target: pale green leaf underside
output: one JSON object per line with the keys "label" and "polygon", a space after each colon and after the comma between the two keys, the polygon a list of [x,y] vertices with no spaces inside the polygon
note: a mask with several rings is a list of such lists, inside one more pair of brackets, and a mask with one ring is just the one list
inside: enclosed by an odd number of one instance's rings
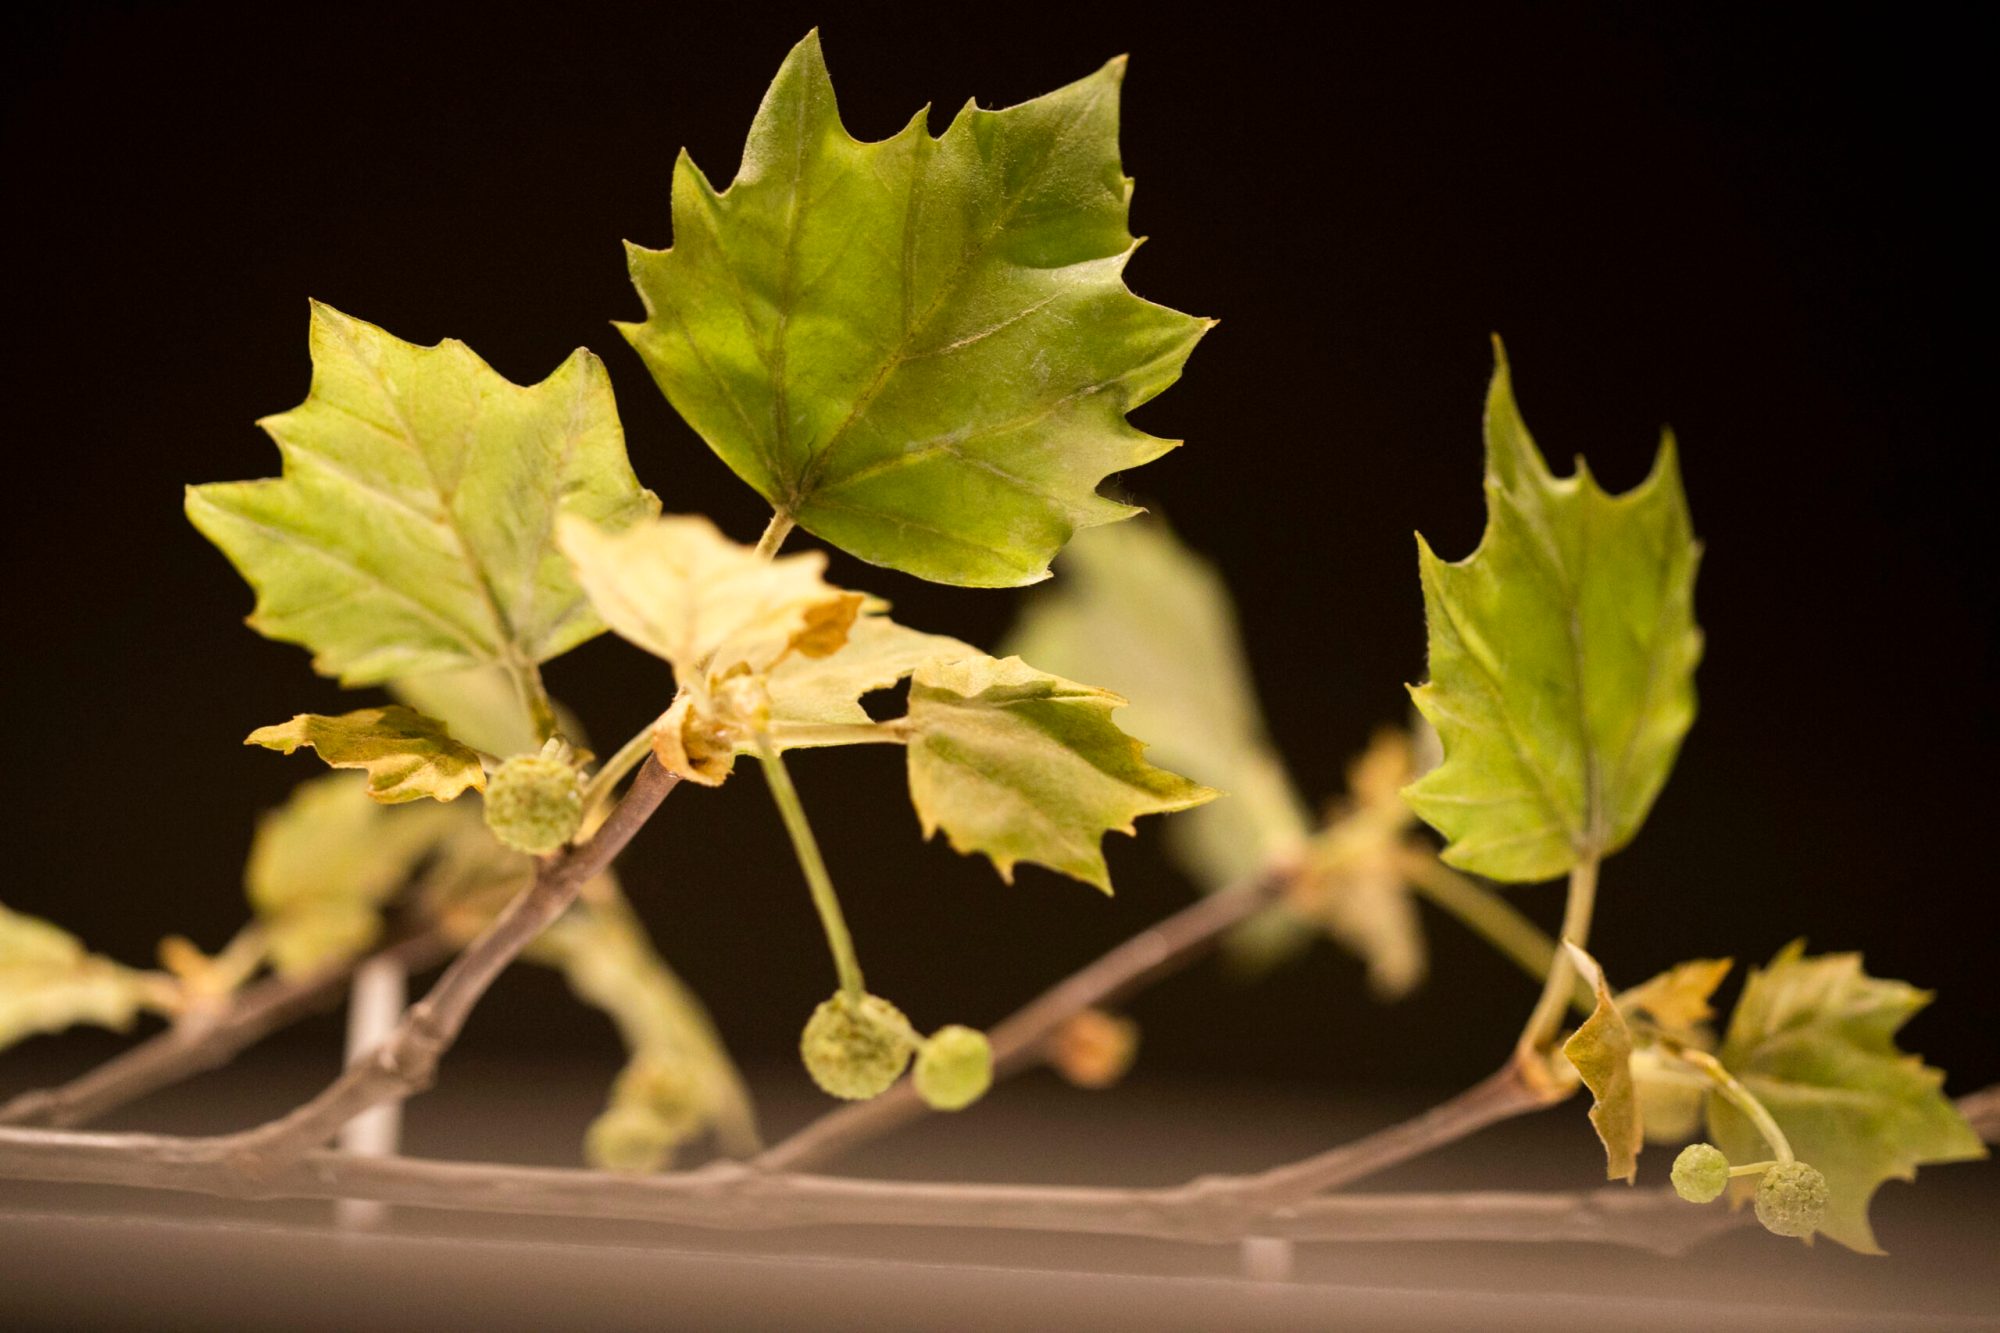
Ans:
{"label": "pale green leaf underside", "polygon": [[[439,721],[454,738],[475,749],[504,758],[540,751],[544,742],[514,682],[504,670],[493,666],[483,666],[390,681],[386,688],[400,702]],[[575,737],[583,733],[572,725],[564,727],[565,734]]]}
{"label": "pale green leaf underside", "polygon": [[1503,881],[1536,881],[1565,874],[1581,858],[1615,852],[1635,835],[1662,787],[1696,711],[1693,676],[1703,643],[1693,618],[1692,597],[1698,557],[1671,437],[1664,440],[1649,478],[1623,496],[1604,493],[1579,460],[1575,476],[1554,478],[1521,420],[1503,356],[1493,377],[1486,418],[1488,524],[1478,548],[1462,562],[1446,563],[1418,538],[1429,635],[1430,682],[1411,690],[1417,706],[1442,737],[1445,760],[1405,793],[1416,811],[1449,839],[1443,858],[1461,868]]}
{"label": "pale green leaf underside", "polygon": [[1213,798],[1216,792],[1144,761],[1144,745],[1121,731],[1110,715],[1126,702],[1117,695],[1040,672],[1017,658],[978,657],[925,663],[912,676],[908,715],[908,769],[911,795],[927,838],[941,829],[961,854],[984,853],[1010,883],[1015,863],[1029,860],[1109,891],[1111,887],[1100,839],[1110,829],[1133,834],[1136,816],[1187,809]]}
{"label": "pale green leaf underside", "polygon": [[337,958],[351,957],[365,951],[380,934],[380,909],[409,879],[418,866],[456,838],[485,835],[476,812],[469,805],[383,805],[370,797],[363,777],[336,773],[297,786],[285,804],[260,819],[245,869],[245,887],[251,907],[265,930],[275,967],[293,976]]}
{"label": "pale green leaf underside", "polygon": [[0,1051],[31,1035],[56,1032],[81,1023],[125,1031],[156,991],[147,975],[89,951],[75,937],[42,919],[15,912],[0,904]]}
{"label": "pale green leaf underside", "polygon": [[1122,60],[1077,83],[1003,112],[967,106],[938,139],[927,133],[924,112],[890,140],[861,144],[842,127],[816,34],[791,52],[757,112],[734,184],[720,194],[684,154],[674,168],[672,250],[628,249],[631,274],[648,310],[645,322],[620,325],[678,411],[738,475],[808,530],[866,560],[946,583],[1006,587],[1036,581],[1073,531],[1136,513],[1095,493],[1105,476],[1152,460],[1172,445],[1129,426],[1124,415],[1171,384],[1208,323],[1135,298],[1121,276],[1134,245],[1126,226],[1130,184],[1121,171],[1116,139]]}
{"label": "pale green leaf underside", "polygon": [[[1924,990],[1864,973],[1858,953],[1805,957],[1799,941],[1779,953],[1767,968],[1751,972],[1731,1020],[1718,1058],[1770,1110],[1799,1158],[1819,1169],[1828,1181],[1829,1201],[1820,1231],[1842,1244],[1865,1253],[1880,1253],[1868,1219],[1869,1201],[1883,1180],[1912,1180],[1919,1165],[1984,1158],[1987,1149],[1943,1091],[1944,1074],[1897,1048],[1894,1034],[1933,998]],[[1769,1155],[1761,1137],[1749,1121],[1720,1097],[1710,1096],[1707,1112],[1713,1141],[1733,1160],[1748,1161]]]}
{"label": "pale green leaf underside", "polygon": [[244,742],[288,754],[310,746],[330,767],[365,770],[368,794],[377,801],[390,805],[427,798],[450,802],[467,789],[484,790],[485,781],[480,755],[451,737],[440,722],[399,704],[353,711],[339,716],[300,714],[285,723],[257,729]]}
{"label": "pale green leaf underside", "polygon": [[1607,1178],[1633,1181],[1644,1139],[1637,1085],[1632,1071],[1633,1037],[1596,961],[1572,943],[1567,945],[1581,973],[1592,983],[1596,1001],[1592,1012],[1563,1045],[1563,1051],[1593,1096],[1589,1117],[1606,1151]]}
{"label": "pale green leaf underside", "polygon": [[312,388],[304,405],[260,423],[277,443],[285,465],[280,478],[189,487],[185,506],[191,522],[221,548],[259,595],[250,624],[264,635],[312,649],[315,668],[354,686],[491,663],[521,672],[586,640],[603,629],[553,544],[558,514],[576,514],[615,529],[658,507],[631,472],[608,378],[597,357],[579,349],[542,383],[527,388],[508,382],[457,340],[418,347],[315,302],[311,318]]}

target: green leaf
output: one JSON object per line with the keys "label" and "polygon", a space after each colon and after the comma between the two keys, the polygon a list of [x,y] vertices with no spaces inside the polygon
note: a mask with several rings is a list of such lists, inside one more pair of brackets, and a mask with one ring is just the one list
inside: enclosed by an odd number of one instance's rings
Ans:
{"label": "green leaf", "polygon": [[366,770],[368,795],[386,805],[428,798],[448,803],[468,788],[484,791],[485,781],[480,755],[452,738],[440,722],[399,704],[334,715],[301,714],[282,724],[263,727],[251,733],[244,743],[291,754],[301,747],[312,747],[330,767]]}
{"label": "green leaf", "polygon": [[265,930],[273,965],[284,975],[297,975],[368,950],[380,934],[382,905],[401,889],[425,860],[468,827],[485,837],[476,812],[468,806],[411,805],[385,806],[372,799],[363,780],[345,775],[327,775],[299,785],[284,805],[260,819],[245,869],[245,886],[252,909]]}
{"label": "green leaf", "polygon": [[1122,282],[1135,243],[1126,228],[1130,183],[1121,172],[1116,139],[1122,59],[1077,83],[1003,112],[967,105],[938,139],[926,132],[927,108],[893,138],[868,145],[847,135],[814,33],[792,50],[758,110],[735,182],[720,194],[684,153],[674,167],[672,250],[628,249],[632,278],[647,307],[645,322],[620,325],[674,406],[722,459],[782,514],[860,558],[945,583],[1008,587],[1037,581],[1072,532],[1138,512],[1095,493],[1105,476],[1149,461],[1173,446],[1129,426],[1124,415],[1171,385],[1208,323],[1135,298]]}
{"label": "green leaf", "polygon": [[1149,738],[1154,759],[1229,793],[1227,797],[1169,824],[1169,845],[1190,874],[1207,889],[1219,889],[1255,873],[1272,860],[1299,853],[1310,833],[1311,817],[1267,734],[1228,590],[1214,566],[1184,547],[1164,521],[1151,517],[1085,533],[1063,554],[1060,580],[1032,598],[1004,649],[1066,678],[1099,682],[1129,699],[1121,724]]}
{"label": "green leaf", "polygon": [[15,912],[0,904],[0,1051],[29,1036],[57,1031],[82,1023],[123,1031],[129,1028],[141,1009],[161,1007],[161,979],[89,952],[75,937],[44,920]]}
{"label": "green leaf", "polygon": [[[1870,1199],[1883,1180],[1914,1180],[1918,1165],[1979,1159],[1987,1156],[1985,1146],[1943,1092],[1944,1074],[1895,1046],[1894,1034],[1932,999],[1932,994],[1898,981],[1869,976],[1859,954],[1845,953],[1806,957],[1801,940],[1784,948],[1765,969],[1751,971],[1731,1018],[1718,1058],[1771,1112],[1799,1158],[1825,1175],[1831,1195],[1820,1230],[1845,1246],[1868,1254],[1881,1252],[1867,1218]],[[1720,1096],[1710,1096],[1707,1111],[1711,1138],[1734,1161],[1750,1161],[1770,1155],[1755,1127]]]}
{"label": "green leaf", "polygon": [[500,664],[527,690],[534,665],[565,652],[603,629],[552,543],[556,516],[571,513],[616,528],[658,508],[631,473],[608,379],[598,358],[580,349],[539,385],[523,387],[508,382],[457,340],[420,348],[315,302],[311,318],[312,389],[303,406],[261,422],[284,456],[282,478],[189,487],[188,518],[225,553],[259,594],[251,626],[269,637],[310,647],[316,669],[355,686],[484,664]]}
{"label": "green leaf", "polygon": [[1218,793],[1144,761],[1144,745],[1121,731],[1109,715],[1126,702],[1118,695],[1035,670],[1018,658],[977,657],[925,663],[913,674],[907,715],[909,788],[927,838],[943,828],[955,851],[986,854],[1009,883],[1017,861],[1033,861],[1110,892],[1109,873],[1099,844],[1106,830],[1134,833],[1136,816],[1187,809],[1214,798]]}
{"label": "green leaf", "polygon": [[1443,738],[1444,762],[1406,791],[1414,809],[1449,839],[1445,861],[1503,882],[1545,880],[1622,847],[1636,834],[1666,778],[1696,709],[1692,678],[1703,644],[1691,607],[1700,545],[1694,540],[1671,436],[1664,438],[1651,475],[1632,491],[1613,497],[1599,487],[1579,458],[1575,475],[1559,480],[1550,473],[1519,415],[1507,365],[1496,340],[1497,365],[1486,409],[1488,523],[1479,546],[1466,560],[1447,564],[1418,537],[1429,634],[1430,682],[1411,690],[1418,707]]}
{"label": "green leaf", "polygon": [[1597,1000],[1592,1012],[1564,1044],[1563,1051],[1592,1094],[1593,1105],[1588,1115],[1605,1148],[1607,1159],[1607,1178],[1631,1181],[1636,1177],[1637,1157],[1645,1142],[1636,1084],[1631,1063],[1634,1052],[1633,1037],[1596,961],[1582,949],[1565,942],[1579,973],[1591,982]]}

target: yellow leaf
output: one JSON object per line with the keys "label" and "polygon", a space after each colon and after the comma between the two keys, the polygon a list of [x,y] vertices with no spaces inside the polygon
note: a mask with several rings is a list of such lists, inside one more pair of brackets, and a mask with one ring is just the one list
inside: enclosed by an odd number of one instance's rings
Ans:
{"label": "yellow leaf", "polygon": [[300,714],[285,723],[261,728],[246,737],[245,743],[290,754],[302,747],[313,748],[330,767],[365,770],[368,795],[383,804],[398,804],[428,797],[448,803],[467,789],[484,790],[486,780],[479,755],[451,737],[440,723],[400,704],[335,715]]}
{"label": "yellow leaf", "polygon": [[681,688],[699,691],[738,668],[765,673],[794,650],[821,657],[839,649],[859,608],[859,599],[824,582],[825,554],[812,552],[768,560],[723,536],[705,517],[672,515],[635,524],[621,533],[611,534],[581,519],[564,519],[557,538],[596,609],[616,633],[670,663]]}
{"label": "yellow leaf", "polygon": [[1632,1181],[1636,1176],[1637,1156],[1645,1141],[1631,1059],[1635,1044],[1596,961],[1576,944],[1564,942],[1580,974],[1591,982],[1598,1001],[1592,1013],[1564,1044],[1563,1051],[1594,1097],[1589,1117],[1606,1149],[1608,1178]]}

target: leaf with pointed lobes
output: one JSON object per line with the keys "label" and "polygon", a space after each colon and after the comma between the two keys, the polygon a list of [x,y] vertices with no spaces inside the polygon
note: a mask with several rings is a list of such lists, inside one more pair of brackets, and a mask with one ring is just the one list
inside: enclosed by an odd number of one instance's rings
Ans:
{"label": "leaf with pointed lobes", "polygon": [[1209,323],[1133,296],[1122,278],[1136,243],[1126,228],[1131,182],[1122,174],[1117,141],[1122,58],[1072,85],[1001,112],[967,105],[939,138],[926,130],[927,109],[889,140],[863,144],[846,132],[815,32],[791,51],[757,111],[733,185],[720,193],[684,153],[673,170],[671,250],[627,249],[646,319],[620,326],[676,409],[727,464],[784,516],[857,557],[938,582],[1011,587],[1046,578],[1049,561],[1076,530],[1127,518],[1138,511],[1097,494],[1105,477],[1155,459],[1174,445],[1130,426],[1125,415],[1171,385]]}
{"label": "leaf with pointed lobes", "polygon": [[257,729],[244,742],[290,755],[302,747],[312,748],[329,767],[366,771],[368,795],[383,804],[397,804],[427,798],[449,803],[469,788],[483,791],[486,779],[479,754],[453,739],[440,722],[399,704],[334,715],[298,714],[288,722]]}
{"label": "leaf with pointed lobes", "polygon": [[1693,676],[1703,645],[1693,618],[1692,593],[1699,559],[1671,435],[1663,440],[1651,476],[1622,496],[1603,492],[1579,458],[1575,475],[1558,480],[1545,464],[1516,407],[1509,368],[1496,338],[1497,365],[1488,398],[1485,428],[1487,525],[1477,550],[1460,562],[1444,562],[1418,537],[1428,627],[1430,682],[1412,689],[1415,703],[1441,736],[1445,760],[1405,793],[1416,812],[1448,839],[1443,859],[1473,873],[1512,883],[1548,879],[1621,848],[1636,834],[1666,780],[1696,710]]}
{"label": "leaf with pointed lobes", "polygon": [[279,447],[284,467],[280,478],[192,486],[185,495],[188,518],[226,555],[258,594],[250,625],[264,635],[310,648],[316,669],[354,687],[492,663],[525,685],[537,664],[566,652],[604,629],[554,546],[555,520],[569,514],[617,529],[659,507],[631,472],[608,377],[596,356],[580,349],[538,385],[511,384],[458,340],[420,347],[317,302],[311,316],[312,388],[302,406],[260,422]]}
{"label": "leaf with pointed lobes", "polygon": [[[1869,976],[1856,952],[1805,956],[1803,940],[1784,948],[1766,968],[1753,970],[1733,1011],[1718,1058],[1769,1109],[1798,1157],[1823,1173],[1830,1196],[1817,1229],[1841,1244],[1864,1253],[1881,1253],[1868,1218],[1870,1199],[1886,1179],[1913,1180],[1920,1165],[1982,1159],[1988,1155],[1978,1136],[1943,1091],[1944,1074],[1896,1046],[1895,1033],[1932,1000],[1932,994],[1902,982]],[[1757,1129],[1723,1098],[1711,1094],[1706,1111],[1713,1141],[1734,1162],[1769,1156]]]}
{"label": "leaf with pointed lobes", "polygon": [[1033,861],[1109,892],[1112,887],[1100,843],[1107,830],[1134,833],[1136,816],[1187,809],[1212,799],[1219,793],[1145,761],[1143,743],[1126,734],[1110,718],[1126,702],[1118,695],[1038,671],[1019,658],[978,657],[927,662],[913,673],[906,721],[910,793],[927,838],[942,829],[958,853],[984,853],[1009,883],[1017,861]]}

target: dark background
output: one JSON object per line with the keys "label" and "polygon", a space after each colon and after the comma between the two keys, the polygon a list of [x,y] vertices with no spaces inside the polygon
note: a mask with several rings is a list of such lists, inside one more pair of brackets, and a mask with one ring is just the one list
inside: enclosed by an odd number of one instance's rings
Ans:
{"label": "dark background", "polygon": [[[1973,40],[1942,21],[1536,5],[1275,17],[1235,3],[1170,20],[1135,8],[433,5],[66,5],[13,10],[6,111],[8,546],[8,904],[57,919],[134,962],[169,930],[218,946],[244,917],[238,875],[253,816],[313,768],[237,744],[257,724],[358,703],[310,673],[304,653],[242,629],[250,592],[180,515],[182,483],[269,474],[278,457],[252,423],[305,393],[308,295],[420,341],[460,336],[516,381],[537,380],[581,342],[609,361],[637,470],[672,510],[708,512],[744,540],[761,528],[760,503],[677,420],[608,320],[637,317],[618,242],[669,243],[668,170],[680,145],[726,181],[761,91],[791,43],[818,21],[851,130],[886,136],[919,104],[1014,103],[1131,51],[1124,144],[1146,247],[1129,274],[1140,294],[1224,321],[1141,424],[1189,444],[1128,481],[1231,575],[1274,727],[1304,789],[1319,797],[1424,667],[1412,530],[1462,555],[1481,527],[1479,416],[1492,329],[1507,336],[1530,424],[1558,460],[1578,451],[1617,489],[1642,476],[1663,421],[1677,428],[1706,561],[1697,604],[1709,636],[1701,719],[1643,838],[1607,866],[1597,951],[1625,979],[1697,953],[1762,958],[1798,933],[1942,992],[1909,1035],[1964,1090],[2000,1076],[1991,1029],[1992,887],[1974,853],[1992,816],[1992,587],[1975,459],[1989,451],[1991,345],[1978,271]],[[894,753],[869,749],[796,762],[875,985],[924,1023],[992,1021],[1046,982],[1187,900],[1151,836],[1111,840],[1117,899],[1029,868],[1016,886],[918,836]],[[1527,983],[1448,920],[1435,919],[1432,987],[1392,1010],[1366,999],[1356,964],[1328,949],[1247,990],[1204,968],[1139,1001],[1149,1068],[1207,1077],[1408,1085],[1463,1082],[1495,1064],[1533,995]],[[676,796],[626,858],[626,884],[733,1044],[751,1060],[780,1060],[833,976],[775,817],[755,780]],[[605,744],[628,734],[664,704],[654,663],[609,636],[552,665],[549,679]],[[473,1052],[612,1049],[546,974],[503,983],[467,1035]],[[835,557],[835,576],[893,597],[907,621],[992,644],[1022,595],[937,588]],[[1528,887],[1515,898],[1551,922],[1560,891]],[[78,1036],[78,1060],[113,1045]]]}

